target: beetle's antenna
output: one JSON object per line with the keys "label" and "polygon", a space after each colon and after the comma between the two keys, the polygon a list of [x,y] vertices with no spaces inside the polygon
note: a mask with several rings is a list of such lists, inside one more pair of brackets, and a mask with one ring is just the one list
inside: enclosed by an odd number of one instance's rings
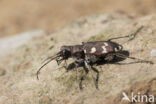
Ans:
{"label": "beetle's antenna", "polygon": [[130,41],[134,39],[139,31],[144,27],[142,26],[140,26],[135,32],[129,35],[118,37],[112,38],[107,41],[109,41],[117,39],[126,38],[131,37],[133,37],[128,40],[129,41]]}
{"label": "beetle's antenna", "polygon": [[[39,68],[36,74],[37,76],[38,81],[39,79],[38,75],[41,69],[53,60],[57,57],[59,56],[52,56],[54,57],[49,57],[45,60],[48,60],[48,61]],[[49,60],[49,59],[50,59],[51,60]]]}
{"label": "beetle's antenna", "polygon": [[60,56],[61,52],[58,52],[56,55],[52,56],[49,57],[44,60],[43,61],[42,63],[46,62],[47,60],[51,60],[54,56],[55,58]]}
{"label": "beetle's antenna", "polygon": [[55,56],[51,56],[45,59],[45,61],[44,59],[42,63],[46,62],[46,61],[51,59],[56,56],[55,54]]}

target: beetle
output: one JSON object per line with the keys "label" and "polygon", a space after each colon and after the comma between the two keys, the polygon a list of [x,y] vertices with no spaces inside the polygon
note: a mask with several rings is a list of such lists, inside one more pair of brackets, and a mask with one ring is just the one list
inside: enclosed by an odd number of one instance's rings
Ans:
{"label": "beetle", "polygon": [[[84,76],[80,78],[80,80],[79,81],[78,74],[78,67],[79,67],[81,63],[84,69],[86,74],[90,71],[91,71],[92,77],[94,81],[95,85],[95,86],[98,90],[98,86],[99,72],[96,68],[93,67],[93,64],[97,63],[99,61],[104,61],[109,62],[115,59],[115,57],[128,58],[138,60],[138,61],[152,64],[152,62],[151,61],[147,61],[135,58],[136,57],[130,57],[120,53],[122,50],[123,52],[123,46],[118,43],[117,43],[111,40],[113,40],[123,38],[131,38],[127,41],[129,41],[133,40],[138,32],[144,27],[142,25],[135,33],[128,35],[125,36],[108,39],[107,41],[86,42],[82,42],[82,44],[80,45],[67,46],[63,46],[61,47],[59,52],[56,55],[49,57],[45,60],[47,62],[41,66],[38,70],[36,74],[37,75],[37,79],[39,79],[38,75],[41,69],[45,66],[50,62],[55,59],[58,65],[63,61],[65,61],[65,67],[68,71],[66,60],[70,59],[68,58],[73,58],[74,60],[75,69],[76,73],[77,81],[79,85],[79,88],[82,89],[82,81],[84,78]],[[92,71],[93,71],[97,73],[96,78],[94,78]]]}

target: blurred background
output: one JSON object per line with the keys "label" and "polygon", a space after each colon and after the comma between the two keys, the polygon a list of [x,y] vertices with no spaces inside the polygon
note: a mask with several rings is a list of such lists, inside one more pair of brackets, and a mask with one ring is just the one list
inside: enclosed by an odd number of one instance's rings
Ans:
{"label": "blurred background", "polygon": [[0,0],[0,38],[17,34],[21,32],[29,31],[34,30],[44,30],[47,32],[52,32],[63,26],[67,23],[82,16],[85,16],[91,14],[99,13],[116,12],[123,13],[128,15],[137,17],[140,16],[149,14],[154,13],[156,12],[156,0]]}

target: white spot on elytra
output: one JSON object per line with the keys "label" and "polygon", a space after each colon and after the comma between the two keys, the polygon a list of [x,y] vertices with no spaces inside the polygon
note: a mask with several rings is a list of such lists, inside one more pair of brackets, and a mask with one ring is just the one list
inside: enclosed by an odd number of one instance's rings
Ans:
{"label": "white spot on elytra", "polygon": [[107,50],[105,46],[102,46],[103,51],[101,52],[103,53],[107,53]]}
{"label": "white spot on elytra", "polygon": [[89,53],[95,53],[96,52],[96,48],[94,46],[92,49],[91,47],[91,52]]}
{"label": "white spot on elytra", "polygon": [[84,53],[86,53],[86,50],[84,50]]}
{"label": "white spot on elytra", "polygon": [[116,47],[115,49],[116,53],[118,50]]}
{"label": "white spot on elytra", "polygon": [[103,43],[105,44],[103,45],[108,46],[108,43],[106,42]]}

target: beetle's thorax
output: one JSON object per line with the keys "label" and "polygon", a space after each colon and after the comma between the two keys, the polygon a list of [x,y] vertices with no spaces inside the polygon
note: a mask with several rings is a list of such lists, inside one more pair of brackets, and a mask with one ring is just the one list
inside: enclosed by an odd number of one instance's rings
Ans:
{"label": "beetle's thorax", "polygon": [[73,54],[77,52],[83,51],[83,46],[81,45],[76,45],[74,46],[63,46],[61,47],[61,51],[64,50],[70,51],[72,55]]}
{"label": "beetle's thorax", "polygon": [[62,51],[64,50],[71,51],[71,47],[73,46],[63,46],[59,49]]}
{"label": "beetle's thorax", "polygon": [[63,46],[61,47],[61,51],[64,50],[66,50],[70,52],[70,57],[71,57],[75,58],[73,57],[78,58],[83,58],[84,57],[83,46],[81,45],[77,45],[73,46]]}

